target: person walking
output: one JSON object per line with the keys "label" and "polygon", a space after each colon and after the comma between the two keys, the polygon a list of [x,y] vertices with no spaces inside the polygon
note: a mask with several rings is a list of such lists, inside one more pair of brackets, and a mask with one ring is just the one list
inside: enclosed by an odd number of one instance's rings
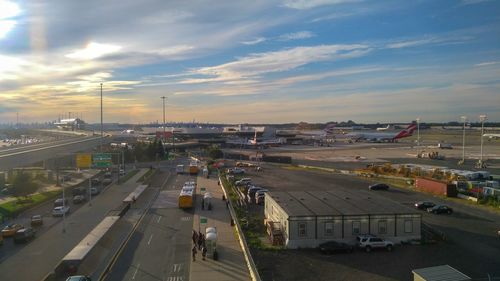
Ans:
{"label": "person walking", "polygon": [[199,237],[198,238],[198,249],[201,250],[203,242],[203,234],[200,233]]}
{"label": "person walking", "polygon": [[202,251],[202,260],[206,260],[205,259],[207,253],[207,249],[206,246],[203,246]]}
{"label": "person walking", "polygon": [[193,232],[192,236],[193,244],[195,244],[196,246],[198,238],[198,234],[194,229]]}
{"label": "person walking", "polygon": [[197,252],[196,245],[194,245],[192,249],[192,261],[195,261]]}

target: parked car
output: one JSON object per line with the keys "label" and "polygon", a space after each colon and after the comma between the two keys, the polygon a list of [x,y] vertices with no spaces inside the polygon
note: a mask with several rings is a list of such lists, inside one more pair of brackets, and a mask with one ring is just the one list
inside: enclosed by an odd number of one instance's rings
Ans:
{"label": "parked car", "polygon": [[255,193],[258,191],[264,189],[261,187],[254,186],[249,188],[247,194],[248,198],[250,201],[254,201],[255,199]]}
{"label": "parked car", "polygon": [[10,237],[14,236],[15,233],[20,229],[24,228],[22,225],[18,224],[11,224],[6,226],[5,226],[3,230],[2,231],[2,236],[5,237]]}
{"label": "parked car", "polygon": [[92,281],[92,279],[90,277],[81,275],[77,275],[79,276],[71,276],[66,279],[66,281]]}
{"label": "parked car", "polygon": [[251,183],[251,179],[249,178],[243,178],[235,182],[235,185],[237,186],[244,185],[248,185],[246,184]]}
{"label": "parked car", "polygon": [[74,204],[78,204],[82,203],[86,201],[86,197],[83,195],[77,195],[73,197],[73,202]]}
{"label": "parked car", "polygon": [[90,194],[93,196],[98,195],[100,192],[98,188],[93,187],[91,188],[90,189]]}
{"label": "parked car", "polygon": [[428,201],[420,201],[415,203],[415,206],[417,209],[426,210],[435,206],[436,204],[432,202]]}
{"label": "parked car", "polygon": [[70,211],[70,207],[68,206],[58,206],[60,207],[55,207],[52,212],[52,215],[57,217],[58,216],[63,216],[64,214],[68,214]]}
{"label": "parked car", "polygon": [[241,168],[236,167],[234,168],[228,169],[228,173],[235,174],[244,174],[245,172],[245,170]]}
{"label": "parked car", "polygon": [[329,241],[319,245],[319,249],[321,253],[326,254],[332,254],[336,252],[347,252],[351,253],[354,249],[354,247],[353,246],[342,242],[333,241]]}
{"label": "parked car", "polygon": [[264,205],[265,201],[265,194],[261,194],[257,197],[256,202],[256,204],[259,205]]}
{"label": "parked car", "polygon": [[369,186],[369,190],[388,190],[389,188],[390,187],[386,184],[380,183],[376,183],[378,184],[374,184]]}
{"label": "parked car", "polygon": [[124,169],[120,169],[119,171],[119,175],[122,176],[124,176],[126,174]]}
{"label": "parked car", "polygon": [[101,184],[101,180],[98,178],[92,178],[91,180],[91,184],[92,186],[96,186]]}
{"label": "parked car", "polygon": [[104,185],[108,185],[112,183],[112,179],[110,178],[105,178],[105,180],[104,178],[102,182],[103,184]]}
{"label": "parked car", "polygon": [[31,224],[32,228],[34,226],[39,226],[43,225],[43,219],[41,215],[33,215],[31,218]]}
{"label": "parked car", "polygon": [[68,205],[68,201],[67,199],[59,198],[55,200],[53,206],[56,207],[62,206],[65,205],[67,206]]}
{"label": "parked car", "polygon": [[437,214],[449,214],[453,213],[453,209],[445,205],[437,205],[435,206],[427,209],[427,212]]}
{"label": "parked car", "polygon": [[27,228],[23,228],[17,231],[14,235],[14,242],[16,243],[20,243],[27,242],[32,239],[33,239],[35,235],[35,231],[32,228],[28,227]]}
{"label": "parked car", "polygon": [[388,251],[392,251],[394,244],[393,242],[376,237],[361,237],[358,243],[358,247],[365,250],[367,252],[373,251],[371,250],[373,249],[379,249],[384,248],[388,250]]}
{"label": "parked car", "polygon": [[264,189],[257,190],[255,193],[254,198],[257,203],[257,200],[260,195],[261,196],[265,196],[265,193],[269,192],[267,191],[269,190],[262,188]]}

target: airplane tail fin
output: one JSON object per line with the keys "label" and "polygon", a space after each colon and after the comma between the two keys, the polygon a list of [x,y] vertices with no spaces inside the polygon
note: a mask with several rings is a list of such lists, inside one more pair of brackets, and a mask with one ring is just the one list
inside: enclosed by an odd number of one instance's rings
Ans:
{"label": "airplane tail fin", "polygon": [[404,138],[407,137],[412,136],[413,132],[417,129],[417,125],[415,123],[411,123],[407,128],[403,130],[394,137],[394,139]]}

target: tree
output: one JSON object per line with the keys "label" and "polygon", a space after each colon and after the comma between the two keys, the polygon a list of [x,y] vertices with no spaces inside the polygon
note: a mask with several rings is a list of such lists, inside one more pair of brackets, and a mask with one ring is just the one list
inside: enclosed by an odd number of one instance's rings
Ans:
{"label": "tree", "polygon": [[37,191],[38,187],[38,184],[33,181],[33,179],[30,174],[21,171],[21,172],[17,173],[12,182],[12,191],[14,196],[19,197],[23,196],[26,197],[31,194]]}
{"label": "tree", "polygon": [[217,147],[210,147],[208,150],[208,156],[213,159],[218,159],[223,157],[223,152]]}

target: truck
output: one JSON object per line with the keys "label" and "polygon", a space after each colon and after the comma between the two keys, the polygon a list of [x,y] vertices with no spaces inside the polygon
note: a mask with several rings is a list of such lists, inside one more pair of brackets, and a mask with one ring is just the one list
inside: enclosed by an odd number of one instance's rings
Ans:
{"label": "truck", "polygon": [[439,144],[438,142],[438,148],[443,149],[453,149],[452,145],[449,143],[444,143],[440,142]]}
{"label": "truck", "polygon": [[198,166],[196,165],[191,164],[189,167],[189,174],[194,175],[198,173]]}
{"label": "truck", "polygon": [[176,168],[176,172],[177,174],[181,174],[184,173],[184,165],[177,165]]}

